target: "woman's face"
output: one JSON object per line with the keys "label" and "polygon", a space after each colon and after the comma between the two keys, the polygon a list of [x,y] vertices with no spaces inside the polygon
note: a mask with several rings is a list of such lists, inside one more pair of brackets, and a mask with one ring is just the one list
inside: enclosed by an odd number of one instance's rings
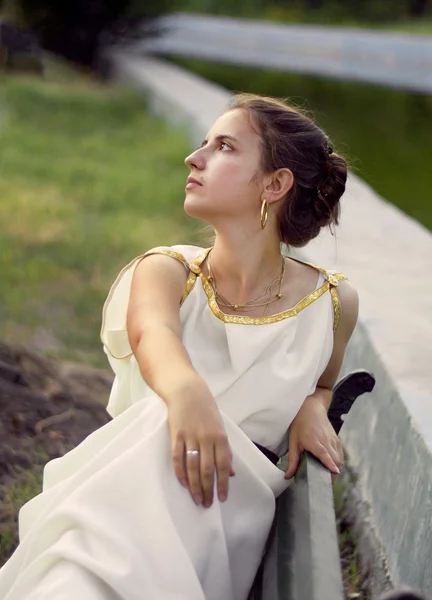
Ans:
{"label": "woman's face", "polygon": [[248,113],[240,109],[234,109],[221,116],[209,132],[201,147],[185,159],[185,164],[190,168],[190,175],[202,185],[186,184],[185,212],[189,215],[206,221],[216,227],[223,219],[238,220],[256,219],[256,215],[260,209],[263,180],[260,176],[260,137],[253,129],[249,121]]}

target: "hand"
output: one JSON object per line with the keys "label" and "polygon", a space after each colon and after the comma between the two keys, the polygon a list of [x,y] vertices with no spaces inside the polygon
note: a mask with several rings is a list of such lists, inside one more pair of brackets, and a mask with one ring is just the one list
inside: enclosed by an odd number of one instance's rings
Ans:
{"label": "hand", "polygon": [[[218,499],[224,502],[228,495],[229,477],[235,475],[232,465],[232,454],[221,416],[215,401],[206,386],[195,381],[194,385],[190,385],[177,394],[168,404],[168,420],[172,444],[172,458],[175,471],[179,480],[184,486],[189,488],[191,495],[197,505],[202,504],[206,508],[210,507],[213,501],[214,482],[216,469]],[[186,454],[186,450],[200,450],[199,455]]]}
{"label": "hand", "polygon": [[289,430],[289,442],[288,465],[285,478],[289,479],[295,475],[300,462],[301,456],[304,451],[309,451],[337,477],[343,467],[344,457],[342,445],[329,420],[324,405],[313,395],[307,397],[300,410],[291,424]]}

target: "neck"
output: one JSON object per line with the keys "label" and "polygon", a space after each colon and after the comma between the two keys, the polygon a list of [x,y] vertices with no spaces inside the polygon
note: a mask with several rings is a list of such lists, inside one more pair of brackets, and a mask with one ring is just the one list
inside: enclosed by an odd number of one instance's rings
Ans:
{"label": "neck", "polygon": [[217,233],[215,243],[210,255],[211,266],[219,285],[219,283],[227,285],[239,301],[249,296],[251,292],[264,287],[272,279],[277,276],[281,269],[281,259],[280,242],[277,237],[260,231],[257,236],[247,237],[239,236],[238,232],[232,235]]}

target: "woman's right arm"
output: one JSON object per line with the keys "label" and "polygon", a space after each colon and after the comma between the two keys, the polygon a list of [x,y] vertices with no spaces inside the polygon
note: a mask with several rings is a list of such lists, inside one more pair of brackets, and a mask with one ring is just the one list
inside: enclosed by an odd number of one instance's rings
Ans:
{"label": "woman's right arm", "polygon": [[[187,276],[185,268],[180,262],[159,253],[144,258],[137,266],[133,277],[127,315],[127,327],[130,345],[145,381],[167,405],[172,445],[173,464],[178,478],[184,485],[189,487],[196,504],[211,505],[213,499],[214,473],[216,468],[218,485],[218,494],[220,501],[227,497],[229,476],[234,474],[232,467],[232,455],[221,417],[215,401],[204,379],[197,373],[181,340],[182,328],[180,318],[180,304],[184,292]],[[185,450],[200,449],[200,456],[188,455],[185,462]]]}
{"label": "woman's right arm", "polygon": [[127,327],[130,345],[139,365],[143,377],[147,383],[168,405],[183,386],[189,387],[194,380],[198,384],[200,379],[193,367],[186,350],[181,341],[180,303],[185,288],[187,273],[183,264],[161,253],[145,257],[137,266],[133,277],[127,316]]}

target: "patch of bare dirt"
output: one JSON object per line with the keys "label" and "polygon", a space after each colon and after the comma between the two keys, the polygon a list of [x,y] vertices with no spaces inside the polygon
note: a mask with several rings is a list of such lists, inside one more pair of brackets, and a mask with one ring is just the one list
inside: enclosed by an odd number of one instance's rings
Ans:
{"label": "patch of bare dirt", "polygon": [[16,512],[6,509],[8,492],[23,472],[38,471],[49,460],[63,455],[77,445],[92,432],[108,422],[110,418],[105,409],[113,379],[111,372],[48,359],[21,347],[13,347],[0,343],[0,508],[0,541],[16,529]]}

